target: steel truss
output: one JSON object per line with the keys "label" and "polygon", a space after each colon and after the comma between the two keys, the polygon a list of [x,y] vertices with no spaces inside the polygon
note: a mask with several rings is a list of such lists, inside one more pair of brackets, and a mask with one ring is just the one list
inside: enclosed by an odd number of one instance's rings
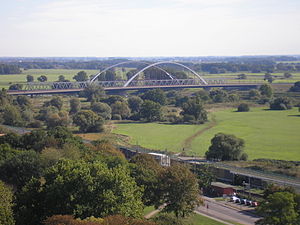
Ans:
{"label": "steel truss", "polygon": [[[93,83],[87,82],[32,82],[24,84],[22,90],[32,91],[35,90],[39,90],[70,89],[83,89],[91,85],[96,85],[100,86],[104,88],[124,87],[127,81],[123,80],[119,81],[94,81]],[[169,79],[165,80],[133,80],[127,87],[136,87],[155,86],[159,87],[160,86],[164,87],[165,86],[184,86],[197,85],[205,87],[206,85],[201,80],[197,79]],[[214,84],[224,84],[226,80],[207,80],[207,85]]]}

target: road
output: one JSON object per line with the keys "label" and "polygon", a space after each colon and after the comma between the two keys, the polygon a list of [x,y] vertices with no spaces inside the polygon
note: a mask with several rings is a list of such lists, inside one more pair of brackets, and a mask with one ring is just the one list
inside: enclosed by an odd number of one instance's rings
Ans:
{"label": "road", "polygon": [[[251,210],[244,210],[247,208],[240,210],[241,209],[231,207],[219,202],[214,201],[207,198],[205,198],[205,205],[197,208],[196,211],[200,213],[204,214],[217,219],[228,222],[234,222],[247,225],[254,225],[255,223],[260,217],[256,216],[251,213]],[[208,204],[208,209],[207,207]]]}

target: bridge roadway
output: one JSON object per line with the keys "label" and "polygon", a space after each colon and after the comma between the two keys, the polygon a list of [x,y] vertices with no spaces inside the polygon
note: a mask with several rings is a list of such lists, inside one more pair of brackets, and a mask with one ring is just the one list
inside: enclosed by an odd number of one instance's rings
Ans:
{"label": "bridge roadway", "polygon": [[[204,88],[225,87],[237,87],[235,88],[243,87],[254,88],[261,85],[262,84],[256,83],[224,83],[222,84],[212,84],[204,85],[200,84],[182,85],[162,85],[140,86],[114,87],[104,87],[105,92],[106,91],[121,91],[151,89],[161,88],[166,89],[187,88]],[[7,92],[11,95],[41,95],[58,94],[79,93],[79,92],[84,90],[84,88],[75,88],[73,89],[48,89],[26,90],[20,90],[16,91],[14,90],[10,90]]]}

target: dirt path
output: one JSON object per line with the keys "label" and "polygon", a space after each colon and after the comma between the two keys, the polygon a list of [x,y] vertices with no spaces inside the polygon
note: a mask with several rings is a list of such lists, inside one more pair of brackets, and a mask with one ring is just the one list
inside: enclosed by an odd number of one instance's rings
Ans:
{"label": "dirt path", "polygon": [[212,119],[211,123],[208,125],[209,126],[203,129],[198,131],[191,136],[185,139],[183,143],[183,148],[188,149],[191,147],[191,144],[194,139],[199,136],[203,134],[203,133],[217,125],[216,119],[214,114],[212,117]]}

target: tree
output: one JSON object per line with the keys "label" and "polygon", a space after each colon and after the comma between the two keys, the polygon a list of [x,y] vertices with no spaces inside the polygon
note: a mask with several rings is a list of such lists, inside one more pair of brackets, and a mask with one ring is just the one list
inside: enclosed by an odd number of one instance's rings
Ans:
{"label": "tree", "polygon": [[166,96],[164,91],[160,89],[152,89],[154,90],[150,90],[143,94],[142,97],[143,100],[148,100],[158,103],[162,105],[165,105],[166,103]]}
{"label": "tree", "polygon": [[79,72],[72,78],[78,82],[80,82],[87,81],[89,78],[86,72],[85,71],[81,71]]}
{"label": "tree", "polygon": [[31,75],[27,75],[26,78],[27,82],[34,82],[34,77]]}
{"label": "tree", "polygon": [[180,217],[186,217],[194,211],[195,207],[200,205],[202,201],[201,200],[199,194],[199,189],[197,179],[195,175],[185,166],[181,164],[176,163],[171,166],[167,168],[162,172],[160,176],[160,181],[161,179],[159,190],[159,204],[166,203],[166,205],[163,211],[168,212],[174,212],[177,218]]}
{"label": "tree", "polygon": [[283,74],[284,78],[289,79],[287,78],[292,78],[293,75],[291,73],[287,72],[286,72]]}
{"label": "tree", "polygon": [[245,144],[244,140],[236,137],[237,136],[220,133],[219,133],[214,136],[211,141],[211,145],[208,150],[205,154],[207,159],[210,160],[232,161],[237,160],[245,160],[247,157],[245,153],[243,153],[244,146]]}
{"label": "tree", "polygon": [[132,112],[135,113],[139,112],[142,104],[143,102],[143,101],[140,97],[136,96],[132,96],[128,98],[128,104]]}
{"label": "tree", "polygon": [[70,109],[69,113],[72,114],[74,114],[80,111],[81,107],[80,100],[77,98],[72,98],[70,101]]}
{"label": "tree", "polygon": [[66,80],[64,75],[59,75],[58,80],[58,82],[68,82],[68,80]]}
{"label": "tree", "polygon": [[73,120],[74,124],[76,124],[81,132],[101,132],[104,130],[103,125],[104,121],[103,121],[102,117],[98,116],[97,114],[90,110],[83,110],[74,115]]}
{"label": "tree", "polygon": [[3,110],[3,111],[2,115],[4,124],[14,126],[22,126],[22,125],[24,121],[23,121],[21,116],[20,109],[12,105],[7,105]]}
{"label": "tree", "polygon": [[246,74],[239,74],[238,77],[238,79],[247,79],[247,78]]}
{"label": "tree", "polygon": [[215,182],[215,175],[213,174],[212,167],[207,165],[203,165],[200,167],[196,167],[195,171],[194,172],[197,176],[199,188],[203,190],[202,191],[207,193],[208,192],[210,191],[211,184],[214,180]]}
{"label": "tree", "polygon": [[89,85],[83,90],[82,95],[82,96],[87,98],[87,101],[99,101],[105,97],[105,93],[103,88],[100,86],[93,85]]}
{"label": "tree", "polygon": [[209,92],[210,98],[214,101],[212,102],[219,103],[228,101],[228,96],[227,92],[221,89],[214,89]]}
{"label": "tree", "polygon": [[154,205],[158,200],[158,195],[157,193],[160,180],[159,179],[159,174],[163,169],[154,158],[153,156],[146,154],[136,154],[131,160],[130,162],[133,163],[131,167],[131,173],[132,177],[134,177],[136,182],[138,186],[140,186],[144,188],[143,196],[142,198],[144,205],[149,206]]}
{"label": "tree", "polygon": [[273,91],[272,87],[268,84],[264,84],[260,86],[259,90],[261,95],[265,96],[269,98],[271,98],[273,95]]}
{"label": "tree", "polygon": [[60,111],[60,112],[52,114],[50,114],[47,118],[45,122],[47,126],[47,128],[52,128],[60,126],[63,127],[67,127],[70,123],[70,119],[68,113],[64,111]]}
{"label": "tree", "polygon": [[249,99],[254,100],[258,100],[261,96],[261,95],[260,91],[256,89],[251,89],[253,90],[250,90],[248,95]]}
{"label": "tree", "polygon": [[237,111],[240,112],[247,112],[251,109],[249,109],[249,105],[245,103],[241,103],[238,107]]}
{"label": "tree", "polygon": [[275,99],[274,98],[274,102],[273,100],[270,105],[270,109],[275,110],[287,110],[292,108],[292,102],[290,98],[288,97],[279,97]]}
{"label": "tree", "polygon": [[265,73],[264,78],[264,80],[266,80],[270,83],[272,83],[274,80],[273,76],[269,73]]}
{"label": "tree", "polygon": [[188,77],[186,73],[182,71],[176,71],[174,74],[174,76],[178,79],[188,79]]}
{"label": "tree", "polygon": [[300,81],[295,82],[294,84],[290,89],[290,91],[295,92],[300,92]]}
{"label": "tree", "polygon": [[14,157],[10,158],[3,162],[0,166],[0,179],[19,188],[20,188],[26,184],[32,177],[38,177],[41,175],[42,169],[40,160],[39,156],[36,152],[32,151],[23,151],[14,156]]}
{"label": "tree", "polygon": [[294,196],[292,193],[286,192],[277,192],[269,195],[266,200],[261,203],[257,208],[258,212],[262,214],[264,218],[257,221],[256,224],[261,225],[270,225],[268,224],[277,225],[293,225],[298,223],[300,218],[298,213],[296,212],[295,208],[296,204],[294,200]]}
{"label": "tree", "polygon": [[49,101],[44,103],[44,106],[48,107],[49,106],[53,106],[57,108],[59,110],[61,110],[63,105],[63,101],[61,97],[54,97]]}
{"label": "tree", "polygon": [[14,225],[15,223],[14,221],[12,208],[13,204],[12,202],[13,200],[13,195],[11,190],[0,180],[0,200],[1,198],[0,205],[0,224],[7,225]]}
{"label": "tree", "polygon": [[100,218],[110,215],[118,214],[129,217],[140,217],[142,213],[143,205],[141,201],[141,191],[137,186],[133,178],[130,177],[128,169],[124,166],[119,166],[109,169],[106,164],[99,161],[93,162],[86,162],[78,160],[74,161],[70,160],[61,160],[45,172],[43,183],[36,179],[31,180],[17,196],[17,208],[18,210],[17,217],[20,224],[33,225],[38,224],[49,216],[61,214],[66,215],[73,215],[77,218],[82,219],[93,216]]}
{"label": "tree", "polygon": [[36,79],[40,82],[46,82],[48,80],[47,76],[43,75],[42,75]]}
{"label": "tree", "polygon": [[13,84],[9,86],[9,90],[22,90],[23,86],[22,84]]}
{"label": "tree", "polygon": [[100,102],[94,102],[91,107],[92,111],[93,111],[99,115],[106,120],[110,120],[111,118],[112,109],[111,108],[108,104]]}
{"label": "tree", "polygon": [[162,116],[161,104],[160,106],[160,104],[149,100],[145,100],[141,106],[140,115],[141,118],[145,119],[145,120],[150,122],[157,121],[161,120]]}
{"label": "tree", "polygon": [[25,108],[29,108],[31,107],[31,103],[30,99],[26,96],[20,95],[21,96],[17,96],[17,99],[16,97],[15,101],[20,107],[24,109]]}
{"label": "tree", "polygon": [[124,119],[127,119],[130,115],[130,110],[127,104],[128,103],[118,101],[116,102],[115,103],[111,105],[112,114],[117,114],[121,116],[123,120]]}
{"label": "tree", "polygon": [[199,123],[203,123],[207,121],[207,113],[204,108],[202,104],[199,99],[189,99],[185,104],[184,102],[182,106],[182,110],[181,114],[184,116],[184,120],[187,122]]}

